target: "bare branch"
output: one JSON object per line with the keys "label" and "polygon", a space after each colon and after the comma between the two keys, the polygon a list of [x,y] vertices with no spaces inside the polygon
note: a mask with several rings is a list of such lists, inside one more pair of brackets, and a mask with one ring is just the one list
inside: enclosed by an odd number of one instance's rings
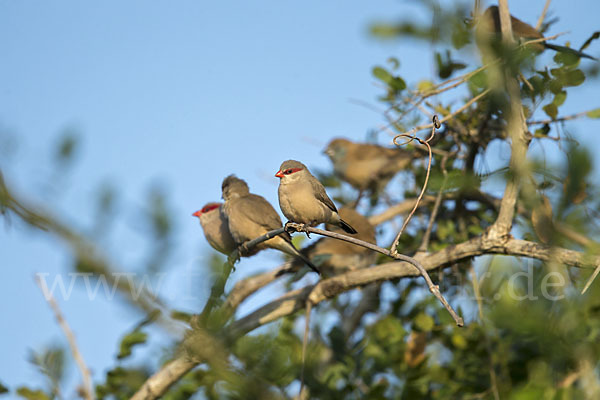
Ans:
{"label": "bare branch", "polygon": [[[527,174],[526,157],[528,144],[527,131],[520,95],[519,86],[515,78],[509,75],[509,72],[505,70],[502,75],[510,98],[510,107],[508,111],[508,117],[506,130],[508,135],[511,139],[511,157],[509,163],[509,167],[513,173],[511,177],[507,181],[504,194],[496,221],[488,230],[487,235],[497,237],[507,237],[510,233],[512,227],[521,178]],[[506,0],[499,0],[499,6],[500,16],[503,39],[506,43],[514,43],[510,18],[507,2]]]}
{"label": "bare branch", "polygon": [[540,16],[536,24],[535,28],[539,31],[541,28],[548,10],[551,0],[546,0],[544,7]]}
{"label": "bare branch", "polygon": [[586,283],[582,291],[581,292],[582,295],[585,294],[585,293],[591,285],[597,276],[600,271],[600,264],[598,264],[594,271]]}
{"label": "bare branch", "polygon": [[[341,234],[305,226],[301,224],[292,223],[288,222],[285,226],[289,229],[293,229],[297,231],[309,232],[318,234],[349,242],[375,251],[395,259],[407,262],[414,266],[425,280],[429,290],[444,306],[453,318],[458,326],[464,326],[463,318],[459,317],[440,292],[438,286],[434,285],[425,268],[414,258],[385,249],[370,243]],[[312,301],[313,293],[310,294],[310,301]],[[319,288],[318,284],[315,290]]]}
{"label": "bare branch", "polygon": [[75,337],[52,294],[41,279],[37,276],[36,281],[45,299],[48,303],[53,312],[55,317],[67,340],[72,354],[80,371],[82,378],[82,390],[84,398],[88,400],[93,400],[95,399],[90,372],[77,345]]}
{"label": "bare branch", "polygon": [[100,255],[95,245],[86,239],[84,235],[71,228],[57,217],[46,211],[40,205],[34,205],[17,195],[9,188],[0,171],[0,208],[4,207],[19,217],[22,221],[31,226],[54,235],[66,243],[70,247],[74,257],[86,264],[87,269],[97,275],[103,275],[110,284],[114,285],[127,300],[148,314],[154,313],[158,310],[162,312],[160,320],[167,329],[174,329],[164,310],[164,303],[144,286],[134,287],[129,279],[116,279],[111,267],[111,263]]}
{"label": "bare branch", "polygon": [[167,363],[156,373],[146,380],[146,381],[142,386],[131,398],[131,400],[147,400],[160,398],[168,389],[188,372],[200,363],[183,356]]}
{"label": "bare branch", "polygon": [[[312,305],[357,287],[387,280],[419,276],[420,272],[414,266],[402,261],[395,261],[364,269],[350,271],[332,278],[289,292],[231,324],[226,334],[230,340],[234,340],[261,326],[285,316],[290,315],[304,308],[309,297]],[[547,261],[552,258],[561,263],[577,267],[586,267],[600,265],[600,257],[595,257],[576,251],[548,246],[523,240],[487,237],[478,236],[462,243],[448,247],[435,253],[421,253],[414,257],[428,271],[438,268],[448,267],[459,261],[484,254],[499,254],[511,256],[522,256]],[[199,363],[182,358],[168,364],[145,382],[144,387],[159,388],[163,391],[155,390],[133,398],[150,400],[158,398],[167,388]]]}
{"label": "bare branch", "polygon": [[565,121],[572,120],[584,117],[592,110],[588,110],[588,111],[581,112],[562,117],[560,117],[553,119],[540,120],[530,121],[527,122],[527,125],[541,125],[548,124],[556,122],[561,122]]}
{"label": "bare branch", "polygon": [[[394,205],[388,208],[380,214],[374,215],[368,218],[370,223],[375,226],[385,222],[395,217],[400,214],[408,212],[417,204],[417,199],[415,198],[413,199],[408,199]],[[418,205],[418,207],[422,207],[435,202],[435,196],[424,195],[421,201]]]}
{"label": "bare branch", "polygon": [[446,168],[447,157],[444,157],[441,162],[441,166],[442,172],[444,177],[442,183],[435,200],[433,209],[429,218],[429,222],[423,237],[421,244],[416,252],[426,252],[428,247],[431,234],[435,220],[441,204],[442,195],[448,180],[448,174]]}
{"label": "bare branch", "polygon": [[[406,144],[413,140],[417,140],[418,142],[427,146],[428,152],[428,161],[425,180],[419,196],[417,197],[417,201],[410,213],[404,221],[400,230],[396,236],[390,249],[393,255],[398,255],[397,247],[401,236],[415,212],[418,206],[418,205],[424,194],[427,186],[431,170],[432,154],[429,142],[434,138],[436,129],[439,129],[441,125],[436,114],[433,118],[431,135],[427,140],[423,141],[415,136],[409,136],[408,135],[409,140],[403,144]],[[407,136],[404,134],[400,134],[393,138],[394,144],[398,145],[396,141],[398,138]]]}
{"label": "bare branch", "polygon": [[245,299],[260,289],[277,279],[283,272],[287,271],[289,267],[286,264],[280,267],[262,274],[261,274],[244,279],[237,282],[229,293],[223,307],[233,312]]}
{"label": "bare branch", "polygon": [[[468,108],[473,104],[489,93],[491,89],[486,89],[476,96],[468,101],[462,106],[455,111],[442,118],[439,122],[443,123],[449,120]],[[428,123],[430,124],[419,125],[413,128],[409,131],[401,133],[400,135],[407,135],[411,133],[411,132],[415,133],[422,130],[430,129],[434,126],[433,123]]]}

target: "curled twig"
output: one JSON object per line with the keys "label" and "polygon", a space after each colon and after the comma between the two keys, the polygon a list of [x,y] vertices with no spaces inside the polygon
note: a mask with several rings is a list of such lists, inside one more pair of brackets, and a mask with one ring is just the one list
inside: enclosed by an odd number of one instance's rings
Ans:
{"label": "curled twig", "polygon": [[402,133],[393,138],[394,144],[398,145],[396,140],[401,137],[406,137],[408,140],[401,145],[406,144],[416,140],[427,147],[428,151],[428,162],[425,180],[421,191],[413,208],[405,220],[390,249],[392,254],[398,255],[397,247],[401,236],[410,220],[418,207],[427,187],[431,169],[432,155],[432,151],[429,142],[434,138],[436,127],[440,127],[440,122],[437,115],[433,115],[431,127],[432,129],[430,137],[425,140],[423,140],[413,135],[403,134]]}
{"label": "curled twig", "polygon": [[307,226],[303,224],[289,222],[285,225],[289,231],[306,232],[313,233],[352,243],[375,251],[400,261],[404,261],[414,266],[425,280],[430,291],[444,306],[453,318],[458,326],[464,326],[463,319],[458,316],[443,296],[439,290],[439,286],[434,285],[426,270],[420,262],[413,258],[402,254],[396,253],[368,242],[364,241],[341,234],[320,229]]}

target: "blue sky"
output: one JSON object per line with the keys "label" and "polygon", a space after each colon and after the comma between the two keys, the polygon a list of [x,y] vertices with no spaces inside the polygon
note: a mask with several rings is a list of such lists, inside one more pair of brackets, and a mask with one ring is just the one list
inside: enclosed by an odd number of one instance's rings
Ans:
{"label": "blue sky", "polygon": [[[219,200],[221,179],[232,172],[247,180],[252,190],[277,205],[275,173],[283,159],[296,158],[314,168],[329,169],[329,161],[319,152],[328,140],[337,135],[360,140],[381,122],[381,116],[351,100],[374,103],[379,91],[369,71],[392,55],[400,59],[402,76],[412,82],[433,76],[431,47],[410,41],[382,43],[368,36],[368,25],[375,21],[393,21],[405,14],[415,19],[428,17],[415,2],[397,1],[286,1],[232,2],[56,1],[0,1],[0,144],[17,143],[13,152],[0,151],[0,168],[20,193],[39,199],[56,213],[84,231],[92,221],[95,195],[101,182],[110,182],[119,189],[119,220],[106,246],[125,268],[138,262],[146,250],[138,236],[144,227],[139,221],[146,195],[153,185],[161,185],[168,193],[178,232],[173,256],[161,292],[175,306],[193,311],[206,295],[202,282],[202,264],[210,251],[191,213],[208,201]],[[0,284],[4,324],[1,345],[0,381],[12,387],[38,379],[26,358],[28,349],[38,349],[52,342],[63,342],[63,337],[33,280],[34,272],[48,272],[52,276],[70,271],[65,246],[14,221],[0,230],[0,246],[5,274]],[[97,380],[113,362],[118,338],[139,321],[139,315],[117,301],[99,296],[90,302],[82,285],[76,285],[69,300],[58,299]],[[583,42],[597,27],[598,1],[553,1],[551,12],[562,17],[550,33],[569,31],[560,41]],[[72,170],[56,182],[50,150],[65,129],[80,131],[82,147]],[[563,109],[565,113],[599,107],[597,81],[573,92]],[[239,264],[233,280],[279,265],[279,255],[265,252]],[[534,24],[545,1],[510,2],[511,12]],[[597,121],[577,121],[570,125],[573,134],[585,144],[596,146]],[[192,272],[199,287],[182,292],[181,285]],[[77,370],[71,367],[69,383],[77,382]],[[267,294],[253,300],[252,305],[268,301]],[[600,56],[596,41],[589,52]],[[158,341],[151,355],[161,355]]]}

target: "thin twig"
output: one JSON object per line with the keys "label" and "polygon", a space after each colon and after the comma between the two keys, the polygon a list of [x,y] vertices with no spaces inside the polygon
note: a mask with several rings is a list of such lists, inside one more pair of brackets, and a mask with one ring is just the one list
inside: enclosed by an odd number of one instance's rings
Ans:
{"label": "thin twig", "polygon": [[600,263],[595,269],[593,273],[586,283],[581,293],[582,295],[585,294],[585,293],[591,285],[592,283],[600,272]]}
{"label": "thin twig", "polygon": [[536,24],[535,28],[539,31],[541,28],[548,10],[551,0],[546,0],[544,7],[540,16]]}
{"label": "thin twig", "polygon": [[554,119],[550,119],[533,121],[529,121],[528,120],[527,125],[537,125],[550,124],[550,123],[566,121],[584,117],[592,110],[588,110],[588,111],[581,112],[563,117],[559,117]]}
{"label": "thin twig", "polygon": [[[520,178],[527,175],[527,169],[526,160],[529,141],[526,135],[527,131],[520,95],[519,86],[515,78],[505,71],[503,75],[505,86],[502,90],[507,90],[510,100],[506,130],[507,134],[511,139],[511,153],[509,167],[514,173],[512,177],[508,179],[496,221],[490,227],[486,232],[486,236],[493,236],[508,237],[513,226],[515,210],[520,189]],[[507,0],[500,0],[499,5],[503,40],[509,43],[513,42],[512,30]]]}
{"label": "thin twig", "polygon": [[349,242],[367,248],[385,255],[394,259],[407,262],[414,266],[425,280],[429,290],[444,306],[453,318],[458,326],[462,327],[464,323],[462,318],[458,316],[443,296],[439,290],[439,286],[434,285],[426,270],[416,259],[402,254],[394,253],[387,249],[378,246],[368,242],[357,239],[341,234],[307,226],[303,224],[288,222],[286,225],[288,231],[292,231],[314,233]]}
{"label": "thin twig", "polygon": [[[256,310],[250,314],[237,320],[229,326],[227,337],[229,342],[233,342],[254,329],[296,312],[305,307],[309,294],[313,306],[326,299],[354,288],[388,280],[420,275],[417,270],[403,262],[389,262],[365,269],[353,270],[288,293]],[[533,242],[492,235],[486,237],[478,236],[458,244],[449,246],[435,253],[418,255],[415,257],[429,270],[449,267],[458,262],[485,254],[498,254],[506,256],[528,257],[546,261],[552,256],[556,258],[557,262],[578,267],[596,266],[600,264],[600,257],[562,248],[552,251],[550,247]],[[189,360],[185,355],[165,365],[145,382],[132,399],[155,400],[163,394],[188,371],[200,363],[199,359]],[[209,346],[202,347],[208,350]]]}
{"label": "thin twig", "polygon": [[68,342],[72,354],[80,371],[82,378],[82,390],[84,398],[88,400],[94,400],[95,398],[93,390],[91,376],[89,370],[77,345],[75,337],[53,296],[39,276],[36,277],[36,282],[42,292],[43,295],[53,312],[57,322],[63,331]]}
{"label": "thin twig", "polygon": [[306,302],[305,325],[304,334],[302,346],[302,356],[301,360],[302,364],[301,369],[301,376],[300,381],[301,385],[299,393],[299,398],[302,399],[303,397],[304,384],[305,366],[306,351],[307,349],[309,335],[310,321],[310,316],[312,308],[312,304],[309,298]]}
{"label": "thin twig", "polygon": [[[497,378],[496,373],[494,369],[494,365],[492,355],[492,347],[488,336],[486,331],[484,329],[484,334],[486,349],[488,353],[489,361],[489,371],[491,386],[491,390],[494,396],[494,400],[499,400],[500,398],[498,391],[497,384]],[[473,265],[470,266],[470,271],[474,293],[476,300],[478,308],[479,317],[481,325],[485,327],[485,322],[483,316],[483,307],[481,298],[481,294],[479,286],[479,282]]]}
{"label": "thin twig", "polygon": [[[488,88],[467,102],[462,106],[455,111],[441,119],[439,122],[443,123],[447,121],[463,111],[469,107],[487,94],[492,90]],[[397,137],[410,134],[411,132],[415,133],[419,131],[432,128],[434,124],[430,123],[429,124],[419,125],[413,128],[409,131],[404,132],[396,136],[394,139]]]}
{"label": "thin twig", "polygon": [[417,251],[418,252],[426,252],[429,244],[430,238],[434,223],[438,213],[441,202],[442,196],[446,186],[448,178],[448,174],[446,168],[447,157],[444,157],[441,162],[441,166],[442,172],[444,177],[440,188],[436,197],[432,211],[429,220],[428,225],[423,237],[422,242]]}
{"label": "thin twig", "polygon": [[436,115],[433,116],[432,129],[430,137],[424,141],[415,136],[409,136],[405,134],[397,135],[394,139],[394,144],[398,145],[396,140],[401,137],[408,137],[409,140],[403,144],[409,143],[410,141],[415,140],[422,144],[427,146],[428,152],[428,162],[425,180],[421,191],[418,197],[415,205],[405,220],[393,243],[390,249],[393,255],[398,255],[397,247],[401,236],[417,208],[425,192],[428,182],[431,168],[432,156],[431,147],[428,143],[434,138],[436,129],[440,127],[440,123]]}

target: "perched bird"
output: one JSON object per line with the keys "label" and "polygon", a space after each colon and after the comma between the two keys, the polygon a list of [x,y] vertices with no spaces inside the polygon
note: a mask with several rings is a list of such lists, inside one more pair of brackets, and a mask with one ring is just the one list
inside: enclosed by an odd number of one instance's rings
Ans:
{"label": "perched bird", "polygon": [[352,234],[358,233],[355,229],[341,218],[334,203],[327,195],[323,186],[309,171],[305,165],[300,162],[293,160],[287,160],[282,163],[279,170],[275,176],[280,178],[278,193],[280,207],[283,213],[290,221],[305,224],[311,226],[315,226],[321,223],[327,223],[339,226],[345,231]]}
{"label": "perched bird", "polygon": [[[227,219],[229,230],[237,246],[256,238],[268,232],[282,227],[281,219],[269,202],[261,196],[249,192],[249,188],[246,182],[230,174],[222,183],[222,196],[225,201],[222,207],[223,213]],[[315,272],[320,273],[317,267],[313,264],[293,246],[290,235],[285,232],[257,245],[246,255],[251,255],[267,248],[274,248],[292,256],[299,257]]]}
{"label": "perched bird", "polygon": [[414,157],[413,153],[403,149],[396,149],[365,143],[356,143],[343,138],[336,138],[329,143],[324,151],[333,164],[334,172],[343,180],[347,182],[362,193],[367,190],[375,194],[379,193],[396,174],[410,165]]}
{"label": "perched bird", "polygon": [[[310,245],[300,251],[313,261],[318,267],[324,275],[329,276],[345,272],[349,270],[354,270],[368,267],[374,263],[376,258],[376,253],[370,249],[337,239],[325,237]],[[339,209],[340,216],[358,230],[358,234],[351,236],[353,237],[376,245],[376,238],[374,226],[370,224],[369,220],[351,208],[345,207]],[[326,224],[326,229],[338,233],[345,234],[343,230],[334,225]],[[302,260],[296,258],[292,263],[291,270],[297,270],[302,264]]]}
{"label": "perched bird", "polygon": [[[501,30],[499,11],[498,6],[490,6],[482,15],[476,26],[476,38],[477,44],[481,47],[482,41],[487,44],[501,38],[500,34]],[[511,15],[511,24],[514,37],[516,41],[526,41],[544,38],[542,34],[532,26]],[[577,50],[567,47],[549,43],[544,41],[533,43],[527,46],[537,52],[541,52],[545,49],[550,49],[561,52],[568,53],[581,57],[597,60],[596,58]]]}
{"label": "perched bird", "polygon": [[202,209],[195,212],[192,215],[198,218],[206,239],[211,246],[216,250],[226,255],[228,255],[236,249],[236,245],[234,239],[229,231],[228,222],[224,215],[221,213],[222,203],[207,203]]}

